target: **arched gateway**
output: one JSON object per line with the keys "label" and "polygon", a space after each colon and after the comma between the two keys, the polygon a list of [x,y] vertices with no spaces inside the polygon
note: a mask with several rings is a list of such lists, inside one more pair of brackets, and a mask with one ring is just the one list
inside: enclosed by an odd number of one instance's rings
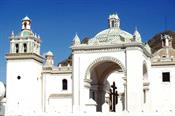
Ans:
{"label": "arched gateway", "polygon": [[[109,108],[111,111],[110,107],[112,107],[112,99],[109,97],[113,94],[110,93],[110,88],[112,91],[112,87],[111,87],[113,82],[117,83],[119,84],[115,86],[117,87],[119,86],[118,90],[116,90],[121,92],[117,95],[116,96],[116,102],[118,101],[120,102],[120,100],[123,106],[124,104],[124,99],[121,100],[120,98],[124,96],[123,85],[124,84],[122,81],[126,73],[126,71],[123,64],[117,59],[112,57],[102,57],[98,58],[91,63],[87,69],[85,76],[85,80],[90,80],[90,98],[91,98],[96,101],[97,105],[97,111],[101,111],[102,110],[102,106],[106,101],[109,106]],[[122,107],[121,109],[123,110],[123,107],[121,106]],[[120,97],[117,96],[121,95],[120,96]]]}
{"label": "arched gateway", "polygon": [[[150,51],[149,46],[142,43],[140,33],[136,30],[133,35],[125,31],[120,29],[120,20],[117,14],[110,15],[108,20],[109,24],[109,28],[102,31],[97,34],[92,38],[85,42],[81,42],[79,37],[76,35],[73,41],[72,47],[72,54],[73,72],[72,76],[73,84],[73,97],[72,102],[73,108],[73,112],[82,111],[89,112],[86,110],[92,111],[93,107],[95,110],[93,111],[116,111],[131,110],[133,111],[138,110],[142,110],[144,94],[143,96],[143,61],[149,62],[150,55]],[[108,107],[102,107],[106,105]]]}

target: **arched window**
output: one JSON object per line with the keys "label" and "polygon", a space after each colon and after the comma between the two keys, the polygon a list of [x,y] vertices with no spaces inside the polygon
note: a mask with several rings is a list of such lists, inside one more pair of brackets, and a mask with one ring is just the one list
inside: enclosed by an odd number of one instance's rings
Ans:
{"label": "arched window", "polygon": [[27,22],[24,22],[24,27],[26,30],[27,24]]}
{"label": "arched window", "polygon": [[62,81],[62,88],[63,90],[67,90],[67,81],[68,80],[64,79]]}
{"label": "arched window", "polygon": [[112,21],[112,27],[115,27],[115,23],[116,22]]}
{"label": "arched window", "polygon": [[15,44],[16,52],[17,53],[19,53],[19,44]]}
{"label": "arched window", "polygon": [[24,49],[24,53],[28,52],[27,51],[27,44],[25,42],[23,45]]}

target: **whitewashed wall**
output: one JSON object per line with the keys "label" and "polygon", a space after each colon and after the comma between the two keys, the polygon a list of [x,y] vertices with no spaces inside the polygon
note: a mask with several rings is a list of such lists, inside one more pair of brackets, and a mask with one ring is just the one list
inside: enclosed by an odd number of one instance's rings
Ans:
{"label": "whitewashed wall", "polygon": [[[30,59],[25,59],[27,60],[8,60],[7,63],[7,78],[6,83],[7,85],[6,90],[7,103],[6,112],[9,113],[11,113],[7,115],[19,114],[21,114],[24,112],[40,112],[41,110],[41,83],[40,81],[42,68],[42,64],[34,60]],[[20,78],[18,81],[17,76],[21,76],[21,80]]]}
{"label": "whitewashed wall", "polygon": [[[168,65],[170,66],[153,66],[151,71],[150,82],[151,80],[150,87],[151,93],[152,109],[154,111],[159,111],[157,112],[164,111],[174,111],[175,107],[175,89],[175,66],[171,65],[173,66]],[[162,72],[170,72],[170,82],[162,82]]]}
{"label": "whitewashed wall", "polygon": [[[44,93],[45,99],[44,97],[45,107],[45,111],[48,112],[71,112],[72,110],[72,81],[71,74],[43,74],[44,84]],[[66,78],[68,86],[67,89],[68,90],[63,90],[62,87],[62,80]]]}
{"label": "whitewashed wall", "polygon": [[[79,108],[77,107],[83,108],[85,103],[89,98],[89,91],[84,85],[84,78],[85,80],[87,70],[90,64],[94,62],[97,59],[103,57],[110,57],[118,59],[123,65],[125,68],[125,55],[124,51],[111,52],[107,51],[109,52],[93,53],[75,53],[73,56],[73,88],[74,86],[73,91],[74,91],[73,96],[74,111],[79,110]],[[131,111],[142,111],[143,109],[143,62],[145,59],[142,51],[140,50],[127,50],[127,94],[127,98],[128,110]]]}

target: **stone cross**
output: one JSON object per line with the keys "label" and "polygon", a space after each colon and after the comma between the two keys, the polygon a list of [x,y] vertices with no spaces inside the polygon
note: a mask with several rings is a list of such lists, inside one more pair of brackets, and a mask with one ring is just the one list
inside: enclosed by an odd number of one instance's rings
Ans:
{"label": "stone cross", "polygon": [[113,89],[110,89],[110,94],[109,92],[111,104],[110,105],[110,111],[115,112],[115,106],[118,102],[118,93],[116,89],[118,88],[116,87],[115,83],[114,81],[112,86],[111,84],[111,88]]}

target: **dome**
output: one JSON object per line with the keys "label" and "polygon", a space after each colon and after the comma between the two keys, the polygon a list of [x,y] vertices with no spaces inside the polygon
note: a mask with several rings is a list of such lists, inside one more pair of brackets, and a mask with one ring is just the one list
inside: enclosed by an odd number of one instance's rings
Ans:
{"label": "dome", "polygon": [[154,55],[155,56],[166,57],[168,53],[168,56],[173,57],[175,58],[175,49],[171,48],[161,48],[161,49],[157,51]]}
{"label": "dome", "polygon": [[25,16],[22,20],[23,21],[27,21],[25,20],[31,21],[29,17],[27,16]]}
{"label": "dome", "polygon": [[34,36],[34,33],[30,30],[22,30],[20,34],[22,37]]}
{"label": "dome", "polygon": [[46,56],[53,56],[53,53],[50,51],[49,50],[46,54]]}
{"label": "dome", "polygon": [[115,27],[113,28],[106,29],[98,33],[95,37],[95,39],[96,39],[100,42],[114,42],[114,41],[118,43],[125,42],[129,42],[133,39],[133,35],[127,32],[120,29],[120,28]]}
{"label": "dome", "polygon": [[3,97],[4,99],[5,93],[5,87],[3,83],[1,81],[0,84],[0,99],[1,101]]}

